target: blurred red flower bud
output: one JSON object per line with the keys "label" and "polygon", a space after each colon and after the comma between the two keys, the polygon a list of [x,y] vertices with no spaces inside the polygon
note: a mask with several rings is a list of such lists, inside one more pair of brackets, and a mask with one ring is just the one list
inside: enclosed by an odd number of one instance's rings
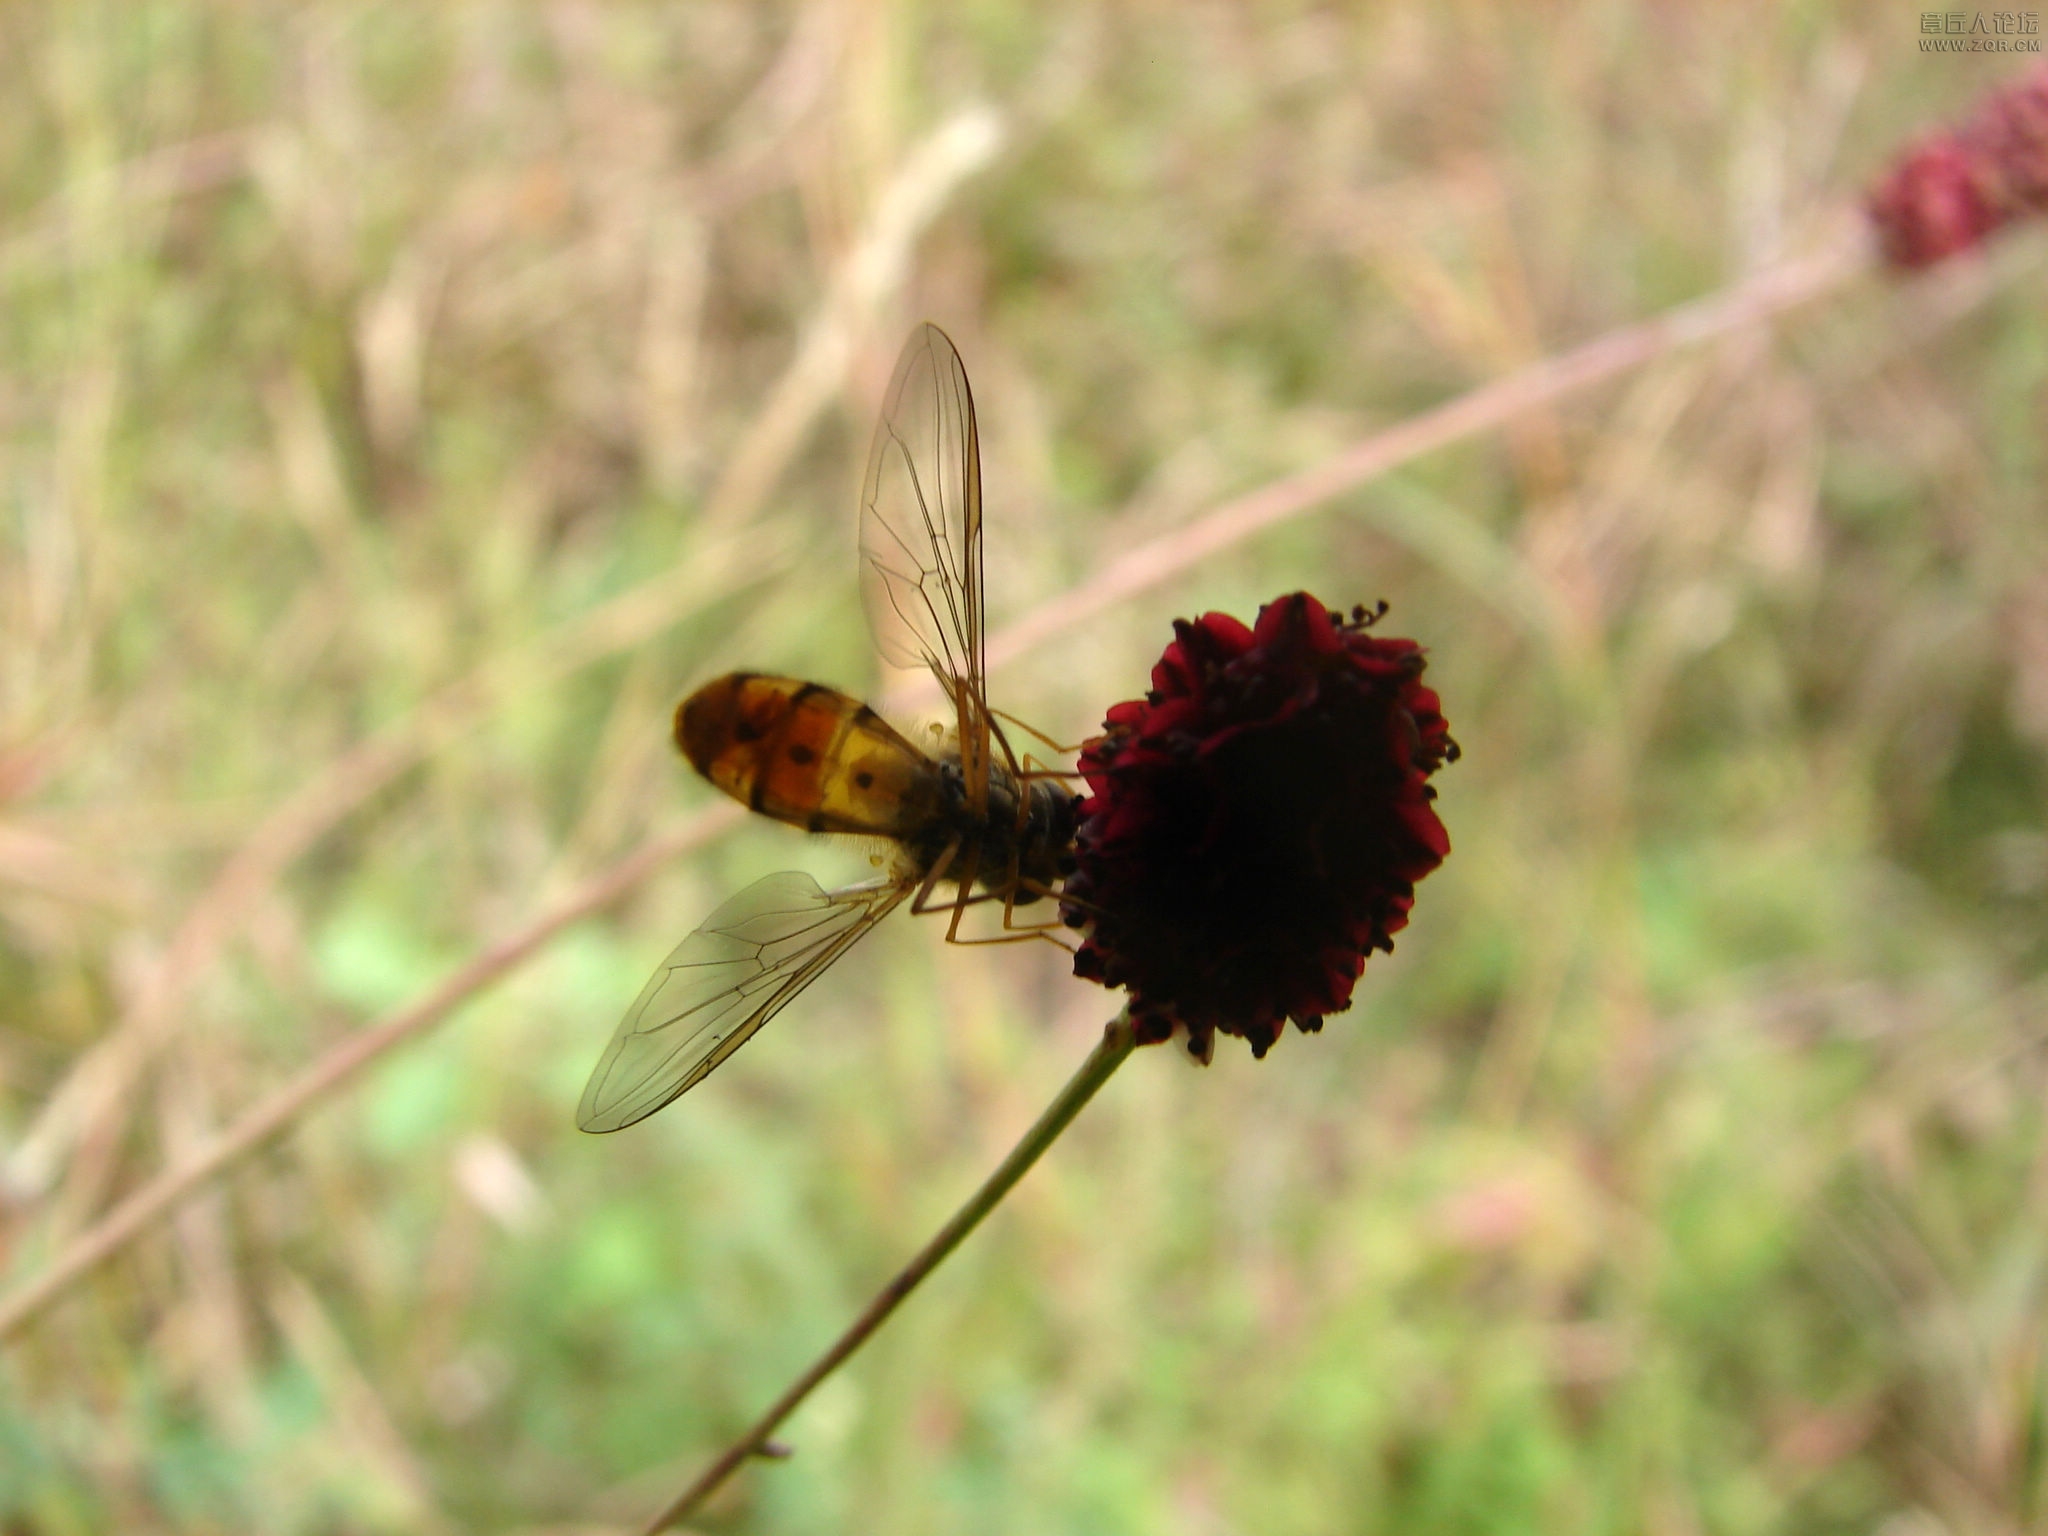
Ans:
{"label": "blurred red flower bud", "polygon": [[1886,259],[1903,268],[1924,267],[1980,244],[1990,233],[2024,216],[2048,212],[2048,67],[2039,68],[2016,84],[1988,97],[1969,120],[1956,129],[1929,136],[1900,154],[1868,194],[1866,205]]}

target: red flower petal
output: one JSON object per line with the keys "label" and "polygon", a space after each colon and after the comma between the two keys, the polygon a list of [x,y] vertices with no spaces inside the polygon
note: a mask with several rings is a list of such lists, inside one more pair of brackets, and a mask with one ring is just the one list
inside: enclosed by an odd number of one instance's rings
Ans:
{"label": "red flower petal", "polygon": [[1206,1061],[1217,1032],[1240,1035],[1262,1056],[1289,1018],[1306,1031],[1347,1007],[1368,951],[1387,948],[1408,919],[1415,882],[1439,864],[1450,847],[1426,780],[1456,754],[1435,693],[1418,682],[1425,660],[1415,642],[1367,633],[1376,613],[1339,621],[1316,599],[1300,592],[1267,604],[1251,628],[1222,613],[1177,623],[1146,700],[1116,704],[1079,761],[1091,794],[1081,803],[1075,874],[1065,884],[1066,919],[1086,933],[1075,973],[1129,991],[1140,1040],[1157,1041],[1185,1029],[1190,1049]]}

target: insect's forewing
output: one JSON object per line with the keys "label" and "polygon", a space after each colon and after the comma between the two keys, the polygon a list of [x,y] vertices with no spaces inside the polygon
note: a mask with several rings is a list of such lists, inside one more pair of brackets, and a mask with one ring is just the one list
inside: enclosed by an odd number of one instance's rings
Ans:
{"label": "insect's forewing", "polygon": [[627,1011],[585,1089],[578,1110],[578,1127],[587,1132],[612,1132],[646,1118],[703,1080],[771,1017],[836,960],[903,898],[908,888],[899,882],[878,881],[827,893],[807,874],[786,871],[760,880],[721,906],[668,956]]}
{"label": "insect's forewing", "polygon": [[986,804],[990,735],[984,683],[981,486],[976,420],[968,379],[956,350],[943,332],[927,322],[914,331],[899,358],[872,444],[862,491],[860,537],[864,604],[877,646],[884,658],[900,666],[928,666],[938,677],[955,706],[968,804],[977,810]]}

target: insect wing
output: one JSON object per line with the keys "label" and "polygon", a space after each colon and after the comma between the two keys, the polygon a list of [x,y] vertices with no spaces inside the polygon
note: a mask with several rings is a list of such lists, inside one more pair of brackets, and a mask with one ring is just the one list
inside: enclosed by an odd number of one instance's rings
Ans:
{"label": "insect wing", "polygon": [[900,901],[908,889],[897,882],[873,882],[827,893],[807,874],[786,871],[760,880],[721,906],[668,956],[627,1011],[583,1093],[578,1112],[578,1127],[587,1132],[617,1131],[661,1109],[709,1075],[769,1019],[852,946]]}
{"label": "insect wing", "polygon": [[936,674],[955,706],[968,805],[978,808],[986,803],[990,728],[985,693],[981,490],[977,426],[968,378],[955,348],[939,327],[926,323],[912,334],[899,358],[872,444],[863,485],[860,536],[864,604],[877,646],[884,659],[901,666],[926,665]]}

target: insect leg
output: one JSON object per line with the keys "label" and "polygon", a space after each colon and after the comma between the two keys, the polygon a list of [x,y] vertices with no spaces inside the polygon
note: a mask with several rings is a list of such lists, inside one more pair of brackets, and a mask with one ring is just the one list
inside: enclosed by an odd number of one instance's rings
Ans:
{"label": "insect leg", "polygon": [[987,897],[973,897],[969,895],[978,863],[978,851],[967,856],[964,870],[956,876],[951,869],[963,850],[962,840],[955,838],[942,851],[921,883],[913,900],[911,910],[914,915],[923,915],[940,909],[939,904],[931,901],[931,894],[941,880],[958,880],[958,892],[947,904],[953,912],[946,936],[948,942],[964,942],[956,938],[961,916],[966,906]]}
{"label": "insect leg", "polygon": [[1043,779],[1080,780],[1085,777],[1078,770],[1058,770],[1038,762],[1036,758],[1026,753],[1019,774],[1020,783],[1027,783]]}
{"label": "insect leg", "polygon": [[1054,892],[1039,882],[1012,879],[1001,892],[990,891],[960,900],[956,905],[955,921],[965,906],[1000,899],[1003,903],[1003,934],[961,939],[949,930],[948,941],[962,945],[1005,944],[1042,939],[1070,952],[1075,947],[1055,932],[1065,926],[1059,917],[1029,924],[1021,924],[1014,921],[1016,893],[1021,889],[1029,889],[1042,896],[1053,896]]}
{"label": "insect leg", "polygon": [[922,915],[937,909],[928,902],[931,894],[941,880],[947,877],[948,870],[959,853],[962,845],[960,839],[956,838],[947,844],[935,860],[913,896],[911,911],[913,915]]}
{"label": "insect leg", "polygon": [[1008,944],[1043,940],[1071,953],[1075,951],[1073,945],[1050,930],[1051,926],[1045,927],[1034,926],[1003,934],[952,940],[961,947]]}
{"label": "insect leg", "polygon": [[971,898],[970,894],[979,869],[980,849],[978,844],[969,851],[964,868],[959,876],[952,918],[948,926],[946,937],[948,942],[958,942],[957,933],[966,906]]}
{"label": "insect leg", "polygon": [[1056,754],[1070,756],[1076,754],[1080,749],[1080,745],[1067,745],[1059,743],[1019,718],[1006,712],[990,708],[991,716],[1009,722],[1052,749]]}

